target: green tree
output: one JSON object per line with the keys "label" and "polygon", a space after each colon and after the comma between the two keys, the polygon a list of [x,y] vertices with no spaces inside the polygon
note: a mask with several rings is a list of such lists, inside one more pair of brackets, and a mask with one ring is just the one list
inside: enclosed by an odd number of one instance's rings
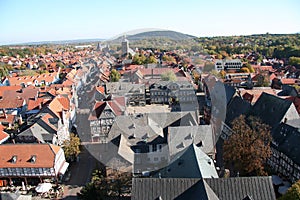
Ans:
{"label": "green tree", "polygon": [[257,81],[256,86],[259,87],[266,87],[270,86],[270,79],[268,75],[266,75],[258,74],[257,77]]}
{"label": "green tree", "polygon": [[113,82],[118,82],[121,77],[120,73],[115,69],[112,69],[111,73],[110,74],[110,80]]}
{"label": "green tree", "polygon": [[2,64],[0,66],[0,76],[1,78],[7,76],[8,76],[9,72],[8,67],[6,65]]}
{"label": "green tree", "polygon": [[243,73],[250,73],[250,71],[247,67],[243,67],[239,70]]}
{"label": "green tree", "polygon": [[298,66],[300,66],[300,57],[290,57],[289,60],[289,65]]}
{"label": "green tree", "polygon": [[283,196],[278,199],[281,200],[300,200],[300,180],[297,181],[297,182],[293,184],[291,188],[288,189],[288,190]]}
{"label": "green tree", "polygon": [[92,176],[91,182],[84,186],[77,195],[79,199],[84,200],[89,200],[93,199],[98,200],[103,200],[107,199],[108,195],[108,190],[109,186],[104,176],[104,172],[100,170],[97,169],[93,171]]}
{"label": "green tree", "polygon": [[65,154],[66,160],[71,161],[72,161],[79,155],[80,151],[80,144],[81,146],[80,138],[73,133],[71,133],[70,136],[70,140],[66,140],[64,141],[62,146]]}
{"label": "green tree", "polygon": [[229,139],[224,141],[224,160],[228,168],[233,168],[237,172],[243,175],[266,175],[264,170],[264,166],[266,161],[271,155],[270,143],[271,141],[270,127],[262,122],[259,118],[251,116],[247,118],[242,115],[232,121],[232,128],[233,134],[229,138]]}
{"label": "green tree", "polygon": [[215,69],[215,64],[212,62],[206,62],[203,68],[203,72],[210,72],[210,71]]}
{"label": "green tree", "polygon": [[170,70],[162,74],[161,75],[161,79],[164,81],[176,81],[177,79],[177,78],[174,72]]}
{"label": "green tree", "polygon": [[132,61],[133,64],[141,65],[146,64],[146,59],[147,59],[144,54],[140,54],[138,53],[134,55]]}
{"label": "green tree", "polygon": [[255,71],[252,65],[248,63],[247,63],[243,65],[243,69],[244,67],[248,69],[250,71],[247,73],[254,73]]}
{"label": "green tree", "polygon": [[157,63],[157,58],[156,60],[155,56],[151,55],[153,56],[148,56],[150,57],[146,58],[146,63],[148,64],[153,63]]}
{"label": "green tree", "polygon": [[163,55],[162,58],[163,61],[172,62],[172,63],[176,63],[176,59],[172,56],[167,55]]}

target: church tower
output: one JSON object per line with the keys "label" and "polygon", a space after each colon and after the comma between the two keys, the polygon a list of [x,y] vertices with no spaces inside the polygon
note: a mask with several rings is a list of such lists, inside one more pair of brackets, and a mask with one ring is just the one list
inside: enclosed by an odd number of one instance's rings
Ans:
{"label": "church tower", "polygon": [[122,55],[127,55],[129,52],[129,42],[126,38],[126,34],[123,38],[122,42],[121,46],[122,45],[121,51],[122,49]]}

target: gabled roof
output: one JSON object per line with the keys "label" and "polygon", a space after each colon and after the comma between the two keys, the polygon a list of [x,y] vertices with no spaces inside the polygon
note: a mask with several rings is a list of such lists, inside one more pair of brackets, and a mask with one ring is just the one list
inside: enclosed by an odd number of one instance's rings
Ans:
{"label": "gabled roof", "polygon": [[19,97],[25,99],[26,103],[28,104],[29,99],[36,99],[38,97],[38,93],[39,89],[32,86],[27,86],[29,87],[23,88],[17,91],[9,90],[3,92],[3,99],[11,99],[17,97]]}
{"label": "gabled roof", "polygon": [[[95,120],[99,118],[100,118],[103,113],[104,110],[111,110],[114,116],[119,116],[123,115],[125,106],[124,107],[117,102],[116,98],[112,99],[114,100],[106,101],[97,101],[94,106],[92,111],[88,119],[89,120]],[[123,99],[123,98],[124,97],[120,98]]]}
{"label": "gabled roof", "polygon": [[2,97],[5,90],[6,91],[10,90],[13,91],[18,91],[22,89],[22,86],[18,85],[19,86],[0,86],[0,97]]}
{"label": "gabled roof", "polygon": [[50,83],[51,83],[57,78],[58,74],[58,72],[54,72],[52,73],[44,74],[32,76],[28,76],[14,77],[8,77],[10,85],[21,85],[22,83],[26,84],[33,85],[35,80],[39,82],[44,81]]}
{"label": "gabled roof", "polygon": [[39,109],[40,111],[40,107],[41,107],[45,104],[46,104],[50,101],[52,100],[42,98],[38,98],[35,100],[31,100],[31,98],[28,102],[27,108],[28,112],[30,110]]}
{"label": "gabled roof", "polygon": [[233,120],[243,114],[247,114],[250,110],[251,108],[251,104],[247,101],[243,100],[241,97],[237,96],[235,96],[232,100],[227,107],[226,116],[226,117],[225,121],[227,125],[230,125]]}
{"label": "gabled roof", "polygon": [[257,88],[257,87],[250,90],[240,89],[239,91],[241,96],[246,100],[245,97],[250,95],[253,96],[250,102],[252,104],[256,103],[257,99],[258,100],[262,93],[267,93],[272,95],[276,95],[276,90],[274,89],[269,88],[271,87],[263,87]]}
{"label": "gabled roof", "polygon": [[16,118],[16,116],[11,114],[6,114],[1,116],[0,117],[0,121],[3,125],[3,123],[13,124]]}
{"label": "gabled roof", "polygon": [[[283,118],[293,103],[289,100],[283,99],[273,95],[265,93],[262,93],[262,94],[258,100],[254,105],[252,110],[250,114],[257,116],[262,119],[263,122],[266,123],[272,127],[273,127],[279,124],[283,119]],[[297,116],[290,116],[292,118]]]}
{"label": "gabled roof", "polygon": [[281,123],[277,128],[272,131],[272,135],[273,139],[272,146],[279,151],[283,153],[291,159],[295,163],[299,165],[300,165],[300,133],[298,129],[287,124],[283,123]]}
{"label": "gabled roof", "polygon": [[169,165],[165,167],[157,172],[156,177],[160,175],[161,177],[170,178],[209,178],[213,177],[214,178],[218,178],[218,175],[216,170],[214,164],[213,160],[200,149],[200,148],[193,144],[189,145],[184,151],[179,152],[178,154],[174,156]]}
{"label": "gabled roof", "polygon": [[185,199],[192,200],[218,200],[217,196],[203,179],[185,178],[133,178],[132,189],[132,194],[131,199],[134,200],[161,200],[159,199],[165,200],[169,200],[173,199],[180,200],[187,200]]}
{"label": "gabled roof", "polygon": [[288,100],[292,101],[295,106],[297,110],[298,114],[300,114],[300,97],[296,97],[290,96],[292,97],[287,97]]}
{"label": "gabled roof", "polygon": [[188,146],[192,144],[192,143],[199,147],[203,152],[207,154],[211,154],[214,153],[214,147],[213,140],[212,129],[211,125],[202,125],[198,126],[185,126],[173,127],[169,127],[169,132],[168,141],[169,153],[171,158],[179,152],[183,150]]}
{"label": "gabled roof", "polygon": [[52,142],[53,137],[55,136],[53,132],[51,133],[38,123],[36,123],[34,124],[25,130],[18,134],[18,138],[22,137],[23,136],[28,136],[35,137],[37,140],[38,141],[42,143],[45,143],[49,141],[48,139],[50,139]]}
{"label": "gabled roof", "polygon": [[21,108],[25,103],[25,99],[22,99],[24,98],[13,96],[15,97],[9,98],[7,98],[0,100],[0,109],[10,109]]}
{"label": "gabled roof", "polygon": [[[43,167],[47,168],[54,167],[56,151],[53,151],[53,148],[48,144],[2,144],[4,145],[0,145],[0,164],[1,168],[9,168],[28,167],[28,168],[35,167],[33,168],[39,167]],[[36,157],[36,161],[33,163],[29,161],[34,154]],[[12,157],[16,155],[16,161],[15,163],[11,162]]]}
{"label": "gabled roof", "polygon": [[228,178],[216,178],[218,179],[212,178],[204,179],[217,196],[222,200],[244,200],[247,196],[251,196],[253,200],[275,200],[276,198],[272,182],[271,177],[232,177]]}
{"label": "gabled roof", "polygon": [[4,130],[5,127],[1,124],[0,125],[0,144],[2,144],[4,142],[10,137],[9,134],[7,134]]}
{"label": "gabled roof", "polygon": [[53,111],[58,117],[61,117],[59,113],[61,113],[63,111],[68,111],[70,107],[70,102],[68,98],[66,97],[60,96],[56,96],[51,102],[48,107],[49,107],[49,109]]}

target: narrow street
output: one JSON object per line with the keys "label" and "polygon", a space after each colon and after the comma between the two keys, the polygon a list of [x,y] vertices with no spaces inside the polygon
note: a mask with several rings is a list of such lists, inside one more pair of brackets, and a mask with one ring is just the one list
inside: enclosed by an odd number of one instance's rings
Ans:
{"label": "narrow street", "polygon": [[66,200],[73,199],[77,199],[77,193],[80,192],[81,188],[87,184],[90,180],[91,174],[96,164],[96,160],[91,156],[84,146],[81,153],[80,153],[78,162],[70,164],[69,171],[71,174],[70,179],[65,183],[64,184],[64,194],[63,199]]}

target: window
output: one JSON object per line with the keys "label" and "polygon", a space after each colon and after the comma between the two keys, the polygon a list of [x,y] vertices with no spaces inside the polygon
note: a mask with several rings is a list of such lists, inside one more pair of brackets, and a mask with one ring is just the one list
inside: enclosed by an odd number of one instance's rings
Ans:
{"label": "window", "polygon": [[154,161],[158,161],[158,157],[154,157]]}
{"label": "window", "polygon": [[155,152],[157,151],[157,146],[158,145],[154,144],[152,146],[152,151]]}
{"label": "window", "polygon": [[160,143],[158,146],[159,152],[162,152],[162,145]]}

